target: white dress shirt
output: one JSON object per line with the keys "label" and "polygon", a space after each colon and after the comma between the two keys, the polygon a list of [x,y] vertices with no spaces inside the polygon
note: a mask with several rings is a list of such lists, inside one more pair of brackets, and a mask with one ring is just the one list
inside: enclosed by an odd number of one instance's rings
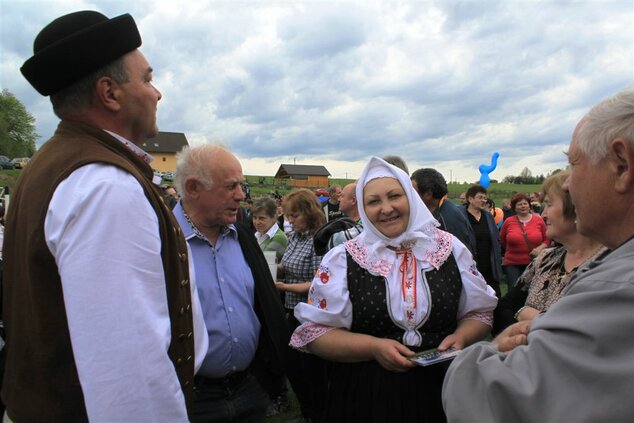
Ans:
{"label": "white dress shirt", "polygon": [[[171,338],[167,298],[162,260],[158,218],[144,194],[142,186],[132,175],[114,166],[94,163],[86,165],[76,170],[57,187],[48,208],[45,223],[46,242],[58,266],[74,356],[90,422],[162,421],[188,422],[184,398],[174,367],[167,354]],[[195,285],[193,270],[190,265],[195,343],[196,371],[204,357],[208,341]]]}

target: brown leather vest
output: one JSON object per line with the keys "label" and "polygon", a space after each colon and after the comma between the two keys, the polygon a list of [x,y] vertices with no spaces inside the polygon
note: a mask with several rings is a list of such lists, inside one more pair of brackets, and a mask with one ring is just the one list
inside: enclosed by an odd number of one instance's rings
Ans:
{"label": "brown leather vest", "polygon": [[[88,125],[62,121],[53,137],[45,143],[19,177],[11,199],[4,239],[4,284],[3,307],[7,339],[6,350],[6,365],[1,396],[7,407],[8,417],[17,422],[87,421],[87,417],[82,390],[75,365],[64,304],[60,279],[55,261],[47,247],[44,234],[44,223],[49,203],[58,184],[79,167],[91,163],[107,163],[127,171],[137,179],[157,216],[162,244],[161,256],[164,270],[171,327],[171,342],[167,353],[173,363],[185,397],[190,418],[194,364],[194,341],[188,268],[187,247],[178,224],[164,202],[160,189],[152,183],[153,172],[148,164],[138,157],[128,148],[105,132]],[[134,342],[133,338],[121,342]]]}

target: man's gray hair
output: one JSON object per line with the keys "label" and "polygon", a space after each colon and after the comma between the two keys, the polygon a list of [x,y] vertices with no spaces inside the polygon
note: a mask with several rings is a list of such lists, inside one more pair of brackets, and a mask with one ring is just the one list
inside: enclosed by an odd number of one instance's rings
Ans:
{"label": "man's gray hair", "polygon": [[178,193],[183,197],[187,197],[187,193],[185,189],[185,181],[189,178],[194,178],[201,183],[207,190],[211,189],[213,185],[213,181],[212,177],[213,169],[208,166],[208,160],[210,156],[214,156],[219,150],[227,150],[219,145],[209,144],[205,144],[193,148],[186,146],[177,154],[176,159],[177,162],[174,183]]}
{"label": "man's gray hair", "polygon": [[601,102],[592,108],[582,120],[577,130],[577,146],[583,154],[589,158],[591,164],[595,165],[608,155],[609,145],[616,137],[622,137],[634,147],[634,90],[629,88]]}
{"label": "man's gray hair", "polygon": [[89,106],[95,100],[96,90],[96,84],[99,79],[103,77],[108,77],[120,84],[128,82],[129,78],[123,56],[93,72],[70,86],[63,89],[56,93],[51,95],[50,99],[53,106],[54,113],[61,119],[68,117]]}

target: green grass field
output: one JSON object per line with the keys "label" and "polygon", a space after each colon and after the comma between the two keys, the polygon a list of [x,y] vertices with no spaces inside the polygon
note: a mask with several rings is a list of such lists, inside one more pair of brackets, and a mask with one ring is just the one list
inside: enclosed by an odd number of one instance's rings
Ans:
{"label": "green grass field", "polygon": [[[292,190],[288,180],[281,179],[277,179],[272,176],[246,175],[245,177],[250,186],[252,198],[268,195],[276,191],[282,195],[286,194]],[[489,197],[493,199],[498,206],[503,198],[510,198],[514,194],[518,192],[532,192],[540,190],[540,185],[524,185],[500,183],[492,183],[489,188]],[[12,189],[21,171],[22,170],[0,170],[0,186],[7,186]],[[448,186],[450,200],[457,201],[461,192],[466,191],[472,184],[466,184],[450,183]],[[343,187],[349,183],[355,182],[354,179],[337,178],[330,178],[329,184],[337,184]],[[326,187],[310,187],[310,189],[324,188]]]}
{"label": "green grass field", "polygon": [[[288,180],[276,179],[271,176],[265,176],[247,175],[245,177],[251,188],[251,197],[255,198],[268,195],[272,192],[277,192],[282,195],[288,194],[293,188],[288,184]],[[522,185],[518,184],[496,183],[492,183],[488,189],[490,198],[499,206],[504,198],[510,198],[515,194],[522,191],[526,193],[540,191],[541,185],[537,184],[530,184]],[[448,196],[451,201],[456,202],[458,201],[460,193],[465,191],[473,184],[467,184],[449,183],[448,188],[449,192]],[[337,184],[343,187],[344,186],[355,181],[354,179],[344,179],[330,178],[330,184]],[[309,187],[311,189],[324,188],[326,187]]]}

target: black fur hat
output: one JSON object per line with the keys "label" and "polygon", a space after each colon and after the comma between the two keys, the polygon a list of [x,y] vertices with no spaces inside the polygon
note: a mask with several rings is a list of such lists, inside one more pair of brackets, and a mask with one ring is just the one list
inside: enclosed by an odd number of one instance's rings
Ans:
{"label": "black fur hat", "polygon": [[71,85],[92,72],[108,64],[140,46],[141,38],[132,15],[126,14],[110,19],[97,11],[79,11],[59,17],[43,28],[34,41],[34,55],[24,63],[21,69],[22,74],[40,94],[47,96]]}

